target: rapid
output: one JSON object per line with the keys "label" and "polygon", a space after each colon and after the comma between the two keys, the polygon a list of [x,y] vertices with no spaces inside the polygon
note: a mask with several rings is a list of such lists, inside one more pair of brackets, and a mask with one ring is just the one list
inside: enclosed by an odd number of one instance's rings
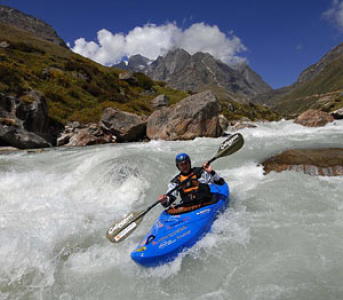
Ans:
{"label": "rapid", "polygon": [[193,247],[170,264],[151,269],[143,269],[130,260],[130,253],[150,228],[163,209],[160,205],[147,214],[139,228],[121,244],[112,244],[105,238],[106,230],[125,213],[142,210],[154,202],[159,194],[164,193],[168,182],[177,172],[174,162],[175,155],[180,152],[188,152],[195,166],[213,157],[224,138],[198,138],[192,141],[134,143],[71,148],[48,149],[40,154],[23,151],[0,154],[0,299],[58,299],[62,300],[81,299],[235,299],[301,299],[343,299],[343,190],[342,177],[322,177],[293,172],[273,173],[265,176],[259,162],[284,150],[296,148],[318,148],[343,147],[343,121],[336,121],[322,128],[307,128],[285,120],[269,123],[255,123],[259,127],[240,130],[246,141],[243,148],[231,156],[219,159],[212,166],[228,182],[231,191],[230,206],[215,222],[211,232]]}

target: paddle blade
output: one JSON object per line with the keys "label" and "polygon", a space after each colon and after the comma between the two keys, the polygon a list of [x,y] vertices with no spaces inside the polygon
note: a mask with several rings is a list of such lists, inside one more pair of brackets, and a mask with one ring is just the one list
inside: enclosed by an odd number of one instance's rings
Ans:
{"label": "paddle blade", "polygon": [[118,243],[122,241],[128,237],[129,235],[133,233],[141,222],[143,218],[143,216],[135,221],[136,222],[132,222],[136,217],[142,213],[143,212],[133,212],[123,216],[120,220],[116,221],[107,232],[106,236],[110,242],[114,243]]}
{"label": "paddle blade", "polygon": [[228,156],[236,152],[240,149],[241,149],[244,144],[244,140],[243,136],[239,133],[235,133],[237,134],[232,135],[223,142],[219,148],[216,155],[215,154],[215,158],[219,158],[221,157]]}

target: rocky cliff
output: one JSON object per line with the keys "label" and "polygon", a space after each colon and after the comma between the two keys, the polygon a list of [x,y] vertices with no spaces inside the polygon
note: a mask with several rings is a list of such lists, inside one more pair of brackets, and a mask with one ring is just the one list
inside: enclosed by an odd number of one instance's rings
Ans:
{"label": "rocky cliff", "polygon": [[33,17],[25,14],[16,9],[12,8],[2,5],[0,5],[0,23],[11,25],[26,31],[30,32],[37,37],[54,43],[67,48],[65,42],[61,39],[53,28],[42,20]]}
{"label": "rocky cliff", "polygon": [[220,87],[232,94],[239,94],[246,98],[271,91],[271,87],[255,72],[245,63],[239,64],[232,67],[216,59],[211,54],[199,52],[193,55],[182,49],[177,48],[170,51],[164,56],[160,56],[154,62],[145,57],[140,55],[134,55],[129,58],[127,63],[122,62],[114,67],[135,72],[143,72],[155,80],[164,81],[171,87],[187,91],[198,92],[207,88],[216,87]]}
{"label": "rocky cliff", "polygon": [[258,75],[245,65],[235,69],[220,61],[215,59],[211,54],[198,52],[192,55],[182,49],[175,49],[168,52],[165,57],[159,57],[156,61],[149,65],[146,74],[156,80],[166,81],[170,86],[187,91],[198,92],[210,86],[217,86],[222,87],[231,92],[244,95],[251,96],[271,90],[271,87],[262,80]]}

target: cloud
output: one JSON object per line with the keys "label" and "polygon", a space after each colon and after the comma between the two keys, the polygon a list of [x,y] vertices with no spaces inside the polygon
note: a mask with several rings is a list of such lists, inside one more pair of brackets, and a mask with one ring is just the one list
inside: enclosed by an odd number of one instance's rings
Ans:
{"label": "cloud", "polygon": [[114,34],[105,29],[98,31],[97,36],[97,41],[87,41],[83,38],[76,39],[72,50],[77,53],[105,65],[111,65],[119,62],[125,56],[140,54],[154,60],[160,55],[165,54],[168,50],[178,47],[183,48],[191,54],[198,52],[207,52],[226,63],[231,64],[244,61],[246,59],[240,54],[248,50],[239,38],[231,32],[227,34],[223,33],[216,25],[212,26],[204,23],[196,23],[184,30],[180,28],[174,23],[168,23],[163,25],[147,24],[142,27],[136,27],[127,34],[119,33]]}
{"label": "cloud", "polygon": [[333,2],[331,6],[328,10],[324,12],[322,16],[327,19],[334,23],[337,28],[341,31],[343,31],[343,1],[340,2],[339,0],[333,0]]}

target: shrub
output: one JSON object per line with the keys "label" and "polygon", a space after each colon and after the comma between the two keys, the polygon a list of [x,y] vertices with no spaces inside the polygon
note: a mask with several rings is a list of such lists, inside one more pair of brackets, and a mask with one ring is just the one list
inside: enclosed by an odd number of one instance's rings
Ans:
{"label": "shrub", "polygon": [[70,90],[68,91],[68,95],[69,95],[74,98],[79,99],[80,99],[80,95],[74,90]]}
{"label": "shrub", "polygon": [[62,103],[67,104],[67,102],[65,98],[61,95],[51,91],[47,91],[46,93],[45,91],[45,97],[49,99],[54,102]]}
{"label": "shrub", "polygon": [[144,74],[140,72],[137,72],[132,75],[138,80],[138,86],[144,89],[145,90],[150,90],[152,89],[154,84],[153,80]]}
{"label": "shrub", "polygon": [[4,92],[14,92],[17,96],[21,95],[25,91],[24,84],[22,77],[18,74],[18,72],[12,69],[5,65],[0,65],[0,76],[2,84],[7,86],[7,87]]}
{"label": "shrub", "polygon": [[107,94],[101,95],[97,98],[99,103],[108,102],[125,103],[129,101],[127,97],[124,95],[118,94],[114,94],[115,93],[111,94]]}
{"label": "shrub", "polygon": [[98,69],[95,67],[89,64],[82,63],[73,61],[69,61],[65,63],[64,67],[66,71],[76,71],[85,73],[91,80],[94,76],[95,75],[99,73]]}
{"label": "shrub", "polygon": [[162,81],[155,81],[156,84],[161,87],[165,87],[166,86],[166,82]]}
{"label": "shrub", "polygon": [[15,49],[21,51],[21,52],[32,53],[45,54],[45,51],[30,44],[25,43],[21,42],[15,43],[12,42],[9,48],[11,49]]}

